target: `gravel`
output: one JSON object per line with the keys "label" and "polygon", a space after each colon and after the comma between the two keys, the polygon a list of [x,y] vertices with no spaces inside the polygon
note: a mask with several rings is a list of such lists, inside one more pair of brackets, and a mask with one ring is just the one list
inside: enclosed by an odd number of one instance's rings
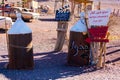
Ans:
{"label": "gravel", "polygon": [[[53,20],[54,16],[48,15],[46,16],[41,16],[41,19],[46,19],[46,20],[42,21],[42,20],[35,21],[31,23],[27,23],[28,26],[32,29],[33,33],[33,40],[34,58],[34,69],[32,70],[9,70],[4,68],[5,64],[8,63],[8,54],[7,49],[6,38],[5,33],[0,33],[0,56],[0,80],[120,80],[120,63],[119,58],[120,54],[119,52],[120,46],[120,42],[115,40],[116,41],[111,41],[111,42],[107,44],[107,54],[106,63],[108,60],[108,64],[107,62],[105,69],[96,70],[94,67],[90,66],[84,67],[80,67],[68,66],[67,63],[67,44],[65,43],[63,48],[62,51],[58,52],[52,52],[54,49],[57,37],[57,33],[56,30],[57,26],[57,22],[53,21],[47,21],[48,18],[49,19]],[[72,25],[73,24],[69,23],[69,29]],[[119,60],[114,60],[117,59]]]}

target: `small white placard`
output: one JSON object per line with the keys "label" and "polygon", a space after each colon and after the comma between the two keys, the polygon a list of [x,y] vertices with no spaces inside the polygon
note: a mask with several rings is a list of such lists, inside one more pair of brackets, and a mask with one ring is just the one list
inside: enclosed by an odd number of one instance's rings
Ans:
{"label": "small white placard", "polygon": [[107,9],[109,10],[101,10],[89,11],[88,14],[88,22],[90,26],[93,25],[98,26],[102,26],[100,25],[106,26],[109,20],[110,15],[111,11],[112,10]]}

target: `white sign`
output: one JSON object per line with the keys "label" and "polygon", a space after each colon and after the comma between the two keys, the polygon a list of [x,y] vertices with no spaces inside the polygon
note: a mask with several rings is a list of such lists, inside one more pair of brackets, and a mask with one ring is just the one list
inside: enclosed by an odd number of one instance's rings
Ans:
{"label": "white sign", "polygon": [[91,27],[91,25],[102,26],[100,25],[106,26],[109,20],[110,15],[111,11],[109,10],[97,10],[95,11],[89,11],[88,14],[88,22]]}

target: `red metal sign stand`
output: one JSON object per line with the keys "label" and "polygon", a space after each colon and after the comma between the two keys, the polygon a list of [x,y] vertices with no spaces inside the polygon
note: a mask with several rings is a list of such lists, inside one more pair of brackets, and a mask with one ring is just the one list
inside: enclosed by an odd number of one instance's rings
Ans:
{"label": "red metal sign stand", "polygon": [[110,41],[106,38],[105,38],[108,30],[108,26],[100,26],[102,27],[97,27],[89,29],[88,29],[90,36],[90,37],[85,40],[89,43],[92,42],[108,42]]}

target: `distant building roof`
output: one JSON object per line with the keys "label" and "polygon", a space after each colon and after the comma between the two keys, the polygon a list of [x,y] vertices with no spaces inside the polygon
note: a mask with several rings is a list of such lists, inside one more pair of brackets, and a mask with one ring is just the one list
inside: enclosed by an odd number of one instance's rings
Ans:
{"label": "distant building roof", "polygon": [[[4,3],[12,3],[21,2],[23,0],[8,0],[6,1],[4,0]],[[2,3],[2,0],[0,0],[0,3]]]}

